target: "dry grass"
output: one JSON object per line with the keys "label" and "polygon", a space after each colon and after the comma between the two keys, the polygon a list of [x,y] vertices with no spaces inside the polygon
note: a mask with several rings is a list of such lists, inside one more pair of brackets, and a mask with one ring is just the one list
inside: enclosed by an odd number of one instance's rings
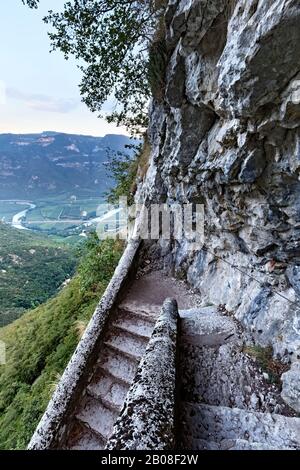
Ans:
{"label": "dry grass", "polygon": [[151,152],[151,146],[148,138],[146,134],[144,138],[144,143],[138,161],[138,178],[143,179],[144,179],[149,167],[150,156]]}
{"label": "dry grass", "polygon": [[74,325],[75,331],[79,340],[81,339],[86,329],[88,322],[86,321],[80,320],[78,320],[74,322]]}
{"label": "dry grass", "polygon": [[265,348],[255,345],[257,346],[246,346],[243,351],[246,354],[254,358],[257,363],[261,369],[269,375],[271,382],[281,385],[280,376],[289,369],[289,365],[285,364],[278,360],[273,357],[273,348],[270,346]]}
{"label": "dry grass", "polygon": [[55,391],[59,382],[61,379],[61,374],[57,373],[55,375],[54,373],[54,378],[49,384],[49,390],[51,396]]}

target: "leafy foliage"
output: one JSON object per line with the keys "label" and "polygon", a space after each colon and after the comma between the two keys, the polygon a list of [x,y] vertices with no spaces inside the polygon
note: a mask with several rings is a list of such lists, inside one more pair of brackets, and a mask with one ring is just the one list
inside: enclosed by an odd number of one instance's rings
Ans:
{"label": "leafy foliage", "polygon": [[[101,285],[107,285],[113,274],[115,267],[119,261],[120,253],[122,250],[122,242],[111,239],[107,239],[104,243],[100,243],[96,233],[91,233],[91,234],[82,251],[82,256],[84,260],[79,266],[78,270],[80,279],[81,291],[97,291]],[[101,269],[99,269],[99,264],[101,264]]]}
{"label": "leafy foliage", "polygon": [[82,334],[82,329],[88,322],[114,270],[122,252],[122,245],[117,241],[107,240],[100,243],[94,235],[88,242],[84,250],[78,273],[66,287],[56,297],[34,310],[24,314],[21,318],[5,328],[0,329],[0,340],[5,341],[7,353],[7,365],[0,366],[0,449],[21,449],[25,448],[50,399],[54,387],[65,368],[79,340],[79,325]]}
{"label": "leafy foliage", "polygon": [[[93,112],[99,112],[107,99],[111,96],[116,97],[117,103],[115,111],[109,116],[108,120],[127,125],[128,127],[145,128],[147,124],[147,103],[150,96],[150,89],[147,71],[148,67],[148,52],[158,20],[167,4],[165,0],[76,0],[65,3],[64,10],[60,13],[49,11],[48,15],[44,20],[54,28],[49,34],[53,49],[60,49],[68,59],[72,54],[79,62],[83,77],[80,87],[83,100]],[[38,0],[24,0],[31,7],[37,7]]]}
{"label": "leafy foliage", "polygon": [[22,1],[23,4],[27,3],[30,8],[37,8],[38,6],[39,0],[22,0]]}
{"label": "leafy foliage", "polygon": [[135,149],[134,155],[123,152],[113,152],[109,154],[109,160],[106,165],[109,175],[113,180],[115,184],[107,194],[107,201],[112,204],[118,203],[120,197],[127,197],[128,204],[133,204],[134,200],[134,196],[138,181],[144,177],[148,168],[150,152],[151,148],[146,133],[144,137],[144,142],[139,145],[132,146],[130,147]]}
{"label": "leafy foliage", "polygon": [[138,152],[137,150],[133,157],[124,152],[114,152],[109,155],[109,160],[106,165],[108,172],[109,176],[114,180],[115,184],[113,188],[107,193],[107,201],[112,204],[118,203],[120,197],[127,197],[129,203],[133,202],[134,183],[136,179],[137,174],[138,156]]}

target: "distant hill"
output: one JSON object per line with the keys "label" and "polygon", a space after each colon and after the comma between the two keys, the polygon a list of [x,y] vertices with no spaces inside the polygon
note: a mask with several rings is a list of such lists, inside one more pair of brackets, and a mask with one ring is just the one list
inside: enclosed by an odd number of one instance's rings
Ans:
{"label": "distant hill", "polygon": [[22,198],[31,199],[56,195],[63,193],[71,193],[77,195],[99,195],[109,187],[109,181],[106,170],[103,164],[107,159],[107,150],[123,151],[126,145],[134,142],[124,135],[107,135],[103,137],[95,137],[60,133],[48,131],[40,134],[28,134],[24,135],[12,134],[0,134],[0,199],[18,199]]}

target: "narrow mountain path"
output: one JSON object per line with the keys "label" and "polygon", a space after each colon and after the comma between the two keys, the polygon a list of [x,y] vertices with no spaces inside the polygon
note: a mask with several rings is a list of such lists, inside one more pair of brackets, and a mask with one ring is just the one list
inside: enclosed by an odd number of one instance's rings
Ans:
{"label": "narrow mountain path", "polygon": [[68,449],[104,449],[110,437],[149,341],[164,300],[169,297],[177,299],[180,315],[178,336],[179,340],[178,381],[178,407],[179,413],[176,430],[177,440],[176,447],[184,450],[221,449],[300,449],[300,418],[283,402],[278,385],[271,382],[267,374],[263,372],[245,348],[245,336],[239,324],[227,312],[214,306],[201,307],[200,297],[188,288],[184,282],[169,277],[162,271],[154,271],[143,275],[133,282],[127,294],[112,315],[100,350],[97,355],[73,413],[66,424],[64,435],[57,447]]}
{"label": "narrow mountain path", "polygon": [[104,449],[111,434],[137,370],[140,361],[145,351],[164,300],[168,297],[177,297],[181,308],[189,308],[195,305],[196,297],[189,291],[184,283],[165,276],[161,270],[147,275],[135,281],[126,297],[118,307],[111,320],[102,348],[94,365],[76,409],[67,425],[67,433],[64,439],[63,448],[75,450],[86,449]]}

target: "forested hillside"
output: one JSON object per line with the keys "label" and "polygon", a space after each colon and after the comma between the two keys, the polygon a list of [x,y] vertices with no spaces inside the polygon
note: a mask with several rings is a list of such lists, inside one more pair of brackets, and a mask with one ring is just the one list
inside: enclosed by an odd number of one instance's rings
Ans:
{"label": "forested hillside", "polygon": [[57,242],[29,231],[21,231],[0,223],[0,326],[6,325],[22,315],[25,310],[35,307],[44,302],[54,295],[66,279],[70,278],[74,272],[76,264],[76,254],[74,249],[62,242]]}
{"label": "forested hillside", "polygon": [[36,309],[24,314],[21,318],[5,328],[0,329],[0,341],[4,341],[6,348],[6,365],[0,366],[0,449],[21,449],[25,448],[47,405],[53,391],[87,325],[90,318],[104,290],[110,279],[117,264],[123,248],[121,243],[110,240],[100,243],[96,236],[91,236],[82,250],[82,259],[76,275],[66,287],[54,298]]}

